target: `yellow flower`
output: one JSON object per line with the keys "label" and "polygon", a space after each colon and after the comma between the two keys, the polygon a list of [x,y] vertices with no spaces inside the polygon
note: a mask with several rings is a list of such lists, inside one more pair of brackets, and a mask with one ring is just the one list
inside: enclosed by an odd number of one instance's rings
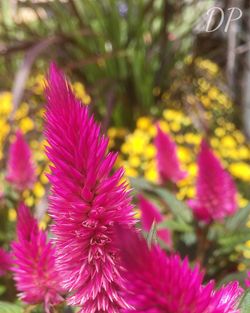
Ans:
{"label": "yellow flower", "polygon": [[0,93],[0,115],[2,115],[7,116],[12,110],[12,94],[9,92],[4,92]]}
{"label": "yellow flower", "polygon": [[243,252],[243,256],[248,259],[250,259],[250,250],[244,250]]}
{"label": "yellow flower", "polygon": [[137,209],[133,210],[135,211],[134,218],[136,219],[140,219],[141,217],[141,210]]}
{"label": "yellow flower", "polygon": [[140,158],[137,156],[131,156],[130,158],[129,156],[128,162],[131,167],[135,168],[139,167],[139,166],[141,162]]}
{"label": "yellow flower", "polygon": [[180,131],[181,127],[181,124],[178,122],[172,121],[174,122],[170,123],[170,129],[175,132],[176,132]]}
{"label": "yellow flower", "polygon": [[228,135],[224,137],[221,140],[221,144],[226,147],[228,148],[232,148],[236,147],[236,143],[233,137],[232,137]]}
{"label": "yellow flower", "polygon": [[186,142],[190,144],[199,145],[201,140],[201,136],[197,134],[191,133],[186,133],[184,136]]}
{"label": "yellow flower", "polygon": [[138,176],[138,172],[134,169],[129,167],[125,167],[125,173],[127,177],[137,177]]}
{"label": "yellow flower", "polygon": [[34,198],[30,196],[27,198],[26,197],[24,201],[26,205],[30,207],[33,206],[34,202]]}
{"label": "yellow flower", "polygon": [[33,191],[36,197],[41,198],[44,196],[45,192],[45,190],[43,186],[40,182],[37,182],[34,186]]}
{"label": "yellow flower", "polygon": [[208,96],[212,98],[214,100],[216,100],[219,94],[219,92],[217,88],[215,87],[213,87],[209,90],[208,95]]}
{"label": "yellow flower", "polygon": [[162,131],[168,133],[170,132],[170,126],[169,128],[170,124],[165,122],[166,121],[160,120],[159,123],[159,125]]}
{"label": "yellow flower", "polygon": [[244,181],[250,181],[250,168],[249,164],[243,162],[239,162],[237,163],[233,163],[230,165],[229,166],[229,170],[234,177],[241,179]]}
{"label": "yellow flower", "polygon": [[48,179],[46,175],[46,173],[47,173],[49,172],[45,171],[41,174],[40,179],[41,183],[43,184],[47,184],[48,183]]}
{"label": "yellow flower", "polygon": [[245,146],[241,146],[243,147],[239,147],[238,150],[239,158],[242,159],[249,159],[250,155],[250,149]]}
{"label": "yellow flower", "polygon": [[219,137],[223,137],[225,134],[225,129],[224,129],[220,127],[219,127],[215,129],[215,135]]}
{"label": "yellow flower", "polygon": [[244,263],[240,263],[239,265],[238,263],[238,271],[242,272],[246,270],[246,265]]}
{"label": "yellow flower", "polygon": [[29,111],[29,107],[27,103],[22,103],[19,107],[15,113],[15,119],[18,120],[19,120],[27,116]]}
{"label": "yellow flower", "polygon": [[128,154],[130,151],[130,144],[129,146],[128,142],[126,142],[122,144],[121,148],[121,152],[125,154]]}
{"label": "yellow flower", "polygon": [[154,158],[156,154],[156,149],[154,145],[152,144],[150,144],[145,147],[144,156],[149,159]]}
{"label": "yellow flower", "polygon": [[29,117],[27,117],[23,118],[20,122],[20,126],[19,124],[21,131],[22,129],[23,133],[26,133],[34,129],[34,124],[33,120]]}
{"label": "yellow flower", "polygon": [[84,85],[79,82],[75,82],[73,85],[73,89],[76,95],[76,97],[80,99],[83,103],[83,104],[87,105],[90,104],[91,100],[91,98],[87,93],[85,89]]}
{"label": "yellow flower", "polygon": [[188,163],[192,161],[192,155],[189,149],[185,147],[180,146],[177,151],[178,155],[178,156],[180,160],[181,161],[185,163]]}
{"label": "yellow flower", "polygon": [[10,208],[8,211],[8,217],[9,221],[14,222],[15,222],[17,217],[16,210],[14,208]]}
{"label": "yellow flower", "polygon": [[45,79],[44,75],[40,74],[38,74],[29,81],[29,85],[33,91],[36,95],[42,95],[44,93],[45,83]]}
{"label": "yellow flower", "polygon": [[188,167],[188,171],[190,175],[195,176],[197,173],[197,164],[193,163],[195,164],[190,164]]}
{"label": "yellow flower", "polygon": [[155,168],[151,168],[145,171],[145,178],[150,181],[153,182],[157,182],[158,180],[158,174],[156,169]]}
{"label": "yellow flower", "polygon": [[237,130],[235,131],[234,132],[234,136],[238,142],[239,143],[241,144],[244,143],[245,139],[245,136],[242,134],[243,133],[238,130]]}
{"label": "yellow flower", "polygon": [[147,130],[152,124],[151,119],[147,117],[140,117],[137,121],[136,125],[138,129],[145,130]]}

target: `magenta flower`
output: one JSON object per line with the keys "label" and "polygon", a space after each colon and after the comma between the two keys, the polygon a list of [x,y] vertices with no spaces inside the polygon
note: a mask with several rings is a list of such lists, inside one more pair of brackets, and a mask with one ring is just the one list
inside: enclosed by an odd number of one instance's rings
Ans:
{"label": "magenta flower", "polygon": [[[149,232],[154,221],[155,221],[156,224],[161,223],[164,219],[164,218],[155,205],[141,195],[138,195],[138,200],[139,200],[138,204],[141,211],[141,218],[142,226],[145,231]],[[172,247],[172,239],[170,231],[166,229],[159,229],[157,232],[158,237],[162,240],[170,247]]]}
{"label": "magenta flower", "polygon": [[0,248],[0,276],[6,275],[5,274],[10,268],[12,264],[12,260],[10,254],[7,252],[2,248]]}
{"label": "magenta flower", "polygon": [[38,228],[37,221],[32,216],[28,208],[23,204],[21,204],[18,209],[17,232],[17,241],[12,244],[14,259],[13,263],[16,265],[12,268],[17,289],[20,293],[20,299],[29,304],[36,304],[43,303],[46,313],[51,313],[51,307],[59,303],[63,300],[60,294],[63,290],[60,286],[60,278],[58,273],[55,268],[55,253],[54,248],[51,243],[47,239],[46,233]]}
{"label": "magenta flower", "polygon": [[247,278],[245,279],[245,283],[246,287],[248,287],[249,289],[250,285],[250,271],[248,271],[247,274]]}
{"label": "magenta flower", "polygon": [[71,88],[61,72],[53,64],[50,69],[46,92],[47,96],[47,106],[46,119],[47,125],[46,134],[49,145],[47,149],[47,154],[53,165],[49,177],[52,187],[52,194],[50,204],[50,213],[53,220],[52,230],[56,238],[55,239],[58,257],[58,267],[62,274],[64,287],[71,293],[69,304],[83,307],[81,312],[88,313],[102,312],[117,313],[128,306],[120,294],[123,288],[120,272],[119,258],[117,254],[117,249],[113,242],[114,232],[114,223],[125,225],[134,224],[130,195],[124,183],[120,183],[123,173],[122,168],[111,175],[111,173],[117,154],[111,153],[106,154],[108,139],[100,135],[100,127],[95,123],[93,116],[89,116],[88,108],[80,103],[73,94]]}
{"label": "magenta flower", "polygon": [[237,194],[236,188],[231,176],[225,171],[220,162],[209,147],[205,140],[203,139],[198,157],[198,176],[196,184],[196,198],[188,201],[189,206],[192,208],[194,213],[199,220],[209,223],[214,220],[221,220],[227,216],[234,214],[237,209],[237,202],[236,198]]}
{"label": "magenta flower", "polygon": [[18,190],[22,191],[32,187],[36,179],[35,174],[35,168],[32,160],[31,153],[30,149],[21,131],[16,131],[16,137],[14,141],[11,145],[9,151],[9,157],[7,167],[7,175],[6,179],[12,183]]}
{"label": "magenta flower", "polygon": [[126,289],[125,298],[133,308],[123,312],[150,313],[164,313],[168,312],[181,313],[240,313],[236,307],[243,291],[239,286],[238,282],[233,282],[225,286],[218,290],[214,290],[214,282],[212,281],[205,285],[202,284],[203,276],[197,264],[192,270],[187,259],[182,261],[178,255],[171,255],[167,256],[158,246],[153,245],[150,250],[144,238],[139,237],[137,233],[124,229],[117,229],[118,245],[121,250],[122,263],[126,271],[124,276]]}
{"label": "magenta flower", "polygon": [[174,142],[170,136],[162,131],[159,125],[157,125],[157,134],[154,141],[157,151],[156,157],[159,176],[161,184],[170,181],[176,183],[180,180],[186,177],[187,173],[185,171],[181,170],[179,162],[177,155],[176,146]]}

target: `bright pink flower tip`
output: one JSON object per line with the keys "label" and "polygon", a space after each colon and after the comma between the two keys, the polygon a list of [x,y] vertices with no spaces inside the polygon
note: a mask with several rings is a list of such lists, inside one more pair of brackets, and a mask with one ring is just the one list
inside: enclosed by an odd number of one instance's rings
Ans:
{"label": "bright pink flower tip", "polygon": [[250,271],[248,271],[247,274],[247,278],[245,279],[245,283],[246,287],[248,287],[249,289],[250,285]]}
{"label": "bright pink flower tip", "polygon": [[157,134],[154,141],[157,151],[156,157],[159,176],[161,184],[170,181],[176,183],[186,177],[187,173],[180,168],[180,164],[177,155],[177,149],[175,143],[172,139],[169,134],[163,132],[157,123]]}
{"label": "bright pink flower tip", "polygon": [[123,312],[152,313],[161,313],[165,312],[184,313],[239,313],[237,306],[240,297],[243,291],[239,286],[238,282],[233,282],[225,286],[218,290],[214,290],[214,282],[212,281],[205,285],[203,283],[203,273],[201,273],[197,264],[192,270],[187,259],[182,261],[178,255],[166,255],[158,246],[153,245],[150,250],[145,240],[136,233],[126,229],[117,229],[118,244],[121,250],[122,263],[125,269],[124,277],[126,289],[124,297],[133,308]]}
{"label": "bright pink flower tip", "polygon": [[50,201],[50,213],[53,220],[52,230],[55,236],[56,247],[58,256],[58,268],[62,273],[64,287],[71,292],[69,303],[73,305],[81,306],[84,313],[106,312],[117,313],[128,306],[120,294],[123,289],[122,280],[120,274],[121,269],[119,263],[118,251],[114,243],[114,223],[125,225],[133,225],[134,221],[131,203],[131,198],[125,184],[120,183],[123,173],[122,169],[112,173],[113,166],[117,157],[115,153],[107,153],[108,139],[100,133],[100,127],[89,114],[87,107],[82,105],[80,101],[75,97],[69,85],[61,71],[57,69],[55,65],[51,65],[46,89],[47,101],[46,124],[46,136],[48,141],[47,154],[52,163],[51,172],[49,178],[52,185],[52,195]]}
{"label": "bright pink flower tip", "polygon": [[12,259],[9,253],[7,252],[2,248],[0,248],[0,276],[6,275],[5,274],[11,267],[12,263]]}
{"label": "bright pink flower tip", "polygon": [[221,220],[227,216],[234,214],[237,209],[237,190],[232,178],[225,170],[220,162],[209,147],[205,140],[203,139],[198,157],[198,175],[196,185],[196,198],[188,201],[188,203],[191,208],[198,219],[208,223],[214,220]]}
{"label": "bright pink flower tip", "polygon": [[[138,200],[139,200],[138,204],[141,211],[141,218],[142,226],[145,231],[149,232],[154,221],[158,224],[159,223],[161,223],[164,219],[164,218],[155,205],[141,195],[138,195]],[[161,229],[157,231],[157,233],[158,237],[162,240],[170,247],[172,247],[172,239],[170,231],[166,229]]]}
{"label": "bright pink flower tip", "polygon": [[9,151],[9,155],[7,167],[7,174],[6,179],[12,183],[18,190],[23,190],[32,188],[33,185],[36,179],[34,163],[33,163],[30,149],[21,131],[16,131],[16,137],[14,141],[10,146]]}
{"label": "bright pink flower tip", "polygon": [[12,268],[17,289],[20,293],[19,296],[25,303],[34,304],[43,303],[45,308],[46,313],[50,313],[51,312],[50,308],[63,300],[60,294],[63,290],[60,286],[60,277],[58,272],[55,267],[55,252],[51,242],[48,241],[46,233],[38,228],[38,224],[35,218],[31,214],[28,208],[23,204],[21,204],[18,209],[17,232],[17,241],[12,244],[14,259],[13,263],[16,265]]}

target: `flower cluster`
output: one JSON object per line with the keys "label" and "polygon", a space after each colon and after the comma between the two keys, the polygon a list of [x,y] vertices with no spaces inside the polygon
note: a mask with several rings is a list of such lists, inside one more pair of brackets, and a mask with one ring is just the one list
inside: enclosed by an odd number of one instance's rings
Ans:
{"label": "flower cluster", "polygon": [[37,222],[24,204],[21,204],[18,209],[17,236],[17,241],[12,244],[14,258],[13,262],[15,265],[12,269],[14,273],[14,277],[17,289],[20,293],[20,298],[25,302],[31,304],[44,303],[46,313],[50,313],[51,306],[59,303],[63,300],[60,294],[64,290],[60,287],[61,279],[59,273],[56,269],[55,264],[55,252],[51,242],[48,241],[46,233],[41,230],[39,230]]}
{"label": "flower cluster", "polygon": [[125,297],[134,310],[128,310],[125,312],[147,312],[152,313],[171,312],[182,313],[186,312],[205,313],[239,313],[237,306],[242,291],[237,282],[232,282],[218,290],[214,290],[214,282],[212,281],[203,286],[203,274],[196,265],[194,269],[191,269],[187,258],[183,262],[178,255],[171,255],[167,256],[157,245],[153,245],[150,250],[145,240],[141,238],[138,234],[127,229],[120,229],[117,231],[118,243],[121,248],[121,254],[123,265],[126,270],[125,276],[127,291]]}
{"label": "flower cluster", "polygon": [[198,172],[196,198],[192,200],[189,200],[189,205],[193,210],[198,219],[200,219],[208,223],[213,219],[216,220],[223,220],[226,216],[234,214],[237,209],[236,188],[231,176],[223,169],[220,163],[211,150],[204,139],[201,144],[201,148],[198,157]]}
{"label": "flower cluster", "polygon": [[6,251],[2,248],[0,248],[0,276],[6,275],[4,274],[10,269],[12,262],[11,255]]}
{"label": "flower cluster", "polygon": [[36,179],[35,174],[35,168],[33,162],[31,158],[31,153],[28,145],[24,138],[23,134],[19,130],[16,134],[15,141],[11,144],[9,154],[7,171],[7,175],[6,179],[12,183],[17,189],[21,191],[32,188],[34,183]]}
{"label": "flower cluster", "polygon": [[[40,104],[44,102],[43,98],[45,83],[44,84],[45,79],[44,75],[39,74],[30,78],[27,84],[28,96],[25,95],[23,100],[15,111],[13,111],[12,94],[7,91],[0,93],[0,100],[1,104],[0,111],[0,162],[5,162],[4,157],[6,155],[5,148],[11,141],[15,140],[15,134],[12,133],[13,131],[10,126],[9,120],[9,116],[13,116],[13,125],[22,132],[23,135],[28,139],[36,167],[36,173],[37,179],[33,186],[32,191],[26,188],[23,192],[23,197],[26,204],[31,207],[40,202],[45,195],[48,188],[48,181],[46,174],[49,170],[48,160],[44,151],[45,141],[42,135],[43,123],[44,107]],[[78,81],[71,84],[77,98],[87,105],[91,102],[91,98],[87,92],[84,85]],[[16,215],[14,206],[14,202],[13,205],[9,210],[9,216],[10,220],[16,220]],[[4,185],[4,176],[0,176],[0,185]],[[28,104],[32,102],[32,106]]]}
{"label": "flower cluster", "polygon": [[[202,138],[202,136],[194,127],[191,118],[178,110],[170,109],[163,111],[163,117],[158,123],[163,131],[169,134],[177,145],[177,155],[183,169],[188,173],[186,178],[177,182],[178,190],[177,196],[180,200],[184,200],[195,197],[195,185],[197,174],[197,167],[196,158]],[[123,164],[126,170],[127,175],[133,177],[144,176],[146,179],[155,183],[158,182],[158,178],[156,157],[156,149],[154,142],[157,133],[157,129],[152,118],[148,117],[142,117],[138,119],[136,129],[125,137],[125,141],[121,146],[121,156],[118,164]],[[225,123],[224,128],[220,127],[215,128],[214,133],[210,138],[211,147],[220,158],[224,166],[232,175],[236,181],[239,192],[238,197],[240,207],[244,207],[247,205],[249,196],[246,187],[246,183],[250,180],[248,163],[250,160],[250,151],[244,136],[232,123]]]}
{"label": "flower cluster", "polygon": [[47,154],[52,163],[51,172],[49,178],[52,185],[52,194],[50,206],[50,214],[53,220],[52,230],[55,236],[58,259],[58,268],[62,274],[64,288],[71,293],[69,300],[70,304],[82,306],[81,312],[91,313],[96,312],[118,312],[123,308],[129,307],[120,294],[123,289],[119,261],[114,243],[114,222],[123,225],[132,225],[134,222],[130,196],[126,189],[126,185],[120,182],[124,171],[120,169],[111,175],[111,171],[117,156],[114,152],[107,154],[108,139],[100,135],[100,126],[94,122],[93,117],[89,115],[87,106],[82,106],[81,102],[75,97],[70,86],[65,79],[62,73],[52,65],[50,71],[46,92],[47,98],[46,125],[46,136],[48,141]]}
{"label": "flower cluster", "polygon": [[[12,251],[10,255],[0,248],[0,276],[10,269],[13,273],[20,299],[30,305],[43,305],[45,312],[50,313],[67,305],[79,307],[79,313],[113,313],[124,312],[159,313],[163,312],[192,313],[240,313],[239,305],[243,292],[237,281],[233,281],[216,290],[214,281],[208,280],[205,284],[204,274],[195,260],[193,270],[187,257],[183,260],[174,250],[175,234],[166,229],[156,227],[155,231],[160,239],[159,244],[154,241],[154,226],[161,224],[165,219],[157,205],[142,194],[138,195],[138,206],[141,211],[141,227],[150,234],[147,242],[135,227],[136,220],[134,214],[131,194],[124,176],[124,168],[114,169],[117,162],[117,153],[108,152],[109,139],[101,133],[101,129],[89,112],[89,108],[80,101],[78,96],[74,94],[72,86],[58,68],[53,63],[50,68],[45,90],[46,98],[45,122],[46,152],[51,165],[47,175],[51,185],[48,210],[51,218],[51,228],[53,239],[49,240],[47,233],[40,228],[37,220],[22,201],[17,210],[16,240],[11,245]],[[236,188],[231,177],[206,141],[199,138],[200,150],[197,164],[198,172],[194,185],[196,196],[189,202],[196,218],[208,224],[234,214],[237,208]],[[152,132],[149,142],[136,141],[135,149],[141,149],[141,154],[147,150],[146,143],[150,146],[150,157],[154,163],[159,191],[164,191],[167,185],[175,190],[186,179],[188,168],[182,169],[182,159],[174,140],[165,129],[168,124],[161,120],[155,127],[152,121],[145,119],[140,121],[141,134],[145,134],[144,130],[149,128]],[[19,201],[34,184],[36,177],[31,151],[20,130],[10,147],[6,178],[18,191]],[[202,223],[193,223],[198,231],[202,231]],[[186,116],[183,123],[188,127],[193,127]],[[182,226],[192,227],[183,220]],[[172,219],[172,225],[181,225]],[[168,255],[163,247],[171,251]],[[179,114],[181,121],[183,116]]]}

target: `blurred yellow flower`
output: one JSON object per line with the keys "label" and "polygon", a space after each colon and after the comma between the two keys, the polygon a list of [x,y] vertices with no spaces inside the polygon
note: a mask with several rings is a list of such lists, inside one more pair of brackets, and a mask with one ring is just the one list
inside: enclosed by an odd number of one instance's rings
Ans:
{"label": "blurred yellow flower", "polygon": [[249,164],[242,162],[236,162],[238,163],[233,163],[230,165],[229,166],[229,170],[234,177],[241,179],[244,181],[250,181],[250,168]]}
{"label": "blurred yellow flower", "polygon": [[136,124],[137,128],[143,130],[147,130],[151,125],[151,119],[147,117],[141,117],[137,120]]}
{"label": "blurred yellow flower", "polygon": [[23,133],[26,133],[34,129],[34,124],[33,120],[29,117],[24,117],[26,118],[21,119],[19,126]]}

